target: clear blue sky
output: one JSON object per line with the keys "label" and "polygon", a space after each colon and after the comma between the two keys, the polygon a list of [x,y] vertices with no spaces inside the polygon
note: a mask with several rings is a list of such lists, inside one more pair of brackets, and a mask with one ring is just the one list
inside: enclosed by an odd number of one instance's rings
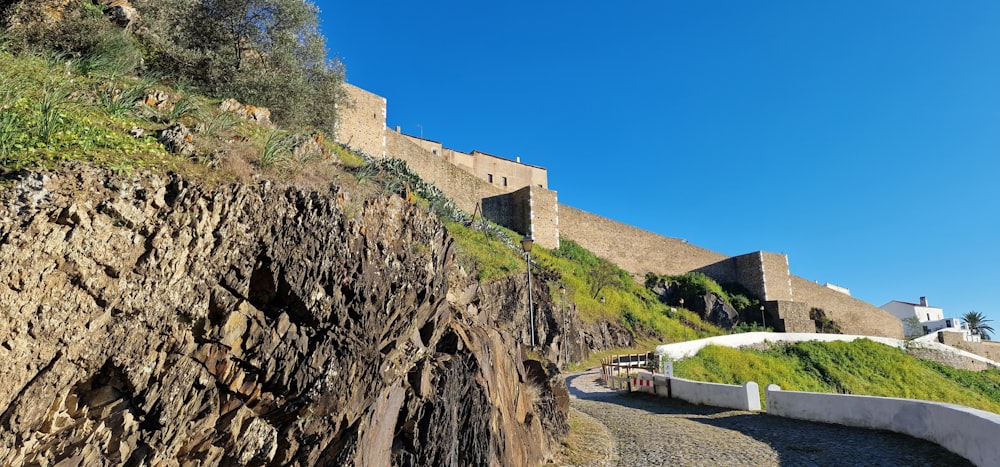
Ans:
{"label": "clear blue sky", "polygon": [[974,309],[986,313],[1000,331],[1000,192],[1000,1],[699,1],[560,2],[380,1],[318,1],[328,46],[345,63],[349,82],[388,98],[388,125],[465,152],[474,149],[549,168],[549,183],[563,203],[733,256],[759,250],[787,253],[793,275],[850,288],[854,296],[879,306],[893,299],[916,302],[921,295],[953,317]]}

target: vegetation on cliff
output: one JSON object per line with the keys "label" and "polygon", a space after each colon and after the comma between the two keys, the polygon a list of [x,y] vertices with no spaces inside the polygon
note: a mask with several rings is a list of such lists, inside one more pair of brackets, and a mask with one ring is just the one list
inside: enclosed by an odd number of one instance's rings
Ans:
{"label": "vegetation on cliff", "polygon": [[739,349],[716,346],[705,347],[696,356],[677,362],[674,367],[677,376],[696,380],[728,384],[742,384],[747,381],[756,381],[762,390],[769,384],[776,384],[788,390],[867,395],[928,400],[953,403],[1000,413],[1000,370],[968,371],[913,357],[901,350],[865,339],[850,342],[803,342],[795,344],[776,344],[765,350]]}
{"label": "vegetation on cliff", "polygon": [[5,28],[6,47],[22,54],[36,54],[57,58],[67,71],[80,75],[109,77],[140,76],[180,88],[192,89],[214,98],[233,98],[257,106],[269,107],[276,121],[289,126],[308,126],[331,134],[335,123],[335,108],[344,71],[340,63],[327,58],[329,54],[319,28],[318,8],[310,2],[302,0],[221,0],[208,2],[197,0],[134,0],[130,2],[100,2],[88,0],[44,1],[7,2],[0,16],[0,25]]}

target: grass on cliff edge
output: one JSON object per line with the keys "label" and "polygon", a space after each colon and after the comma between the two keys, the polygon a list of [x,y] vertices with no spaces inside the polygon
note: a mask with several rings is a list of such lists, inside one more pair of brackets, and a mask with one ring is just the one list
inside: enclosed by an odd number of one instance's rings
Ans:
{"label": "grass on cliff edge", "polygon": [[[697,314],[684,309],[672,311],[644,286],[635,282],[629,274],[568,239],[562,238],[558,249],[551,250],[535,246],[532,251],[537,277],[553,276],[561,278],[561,283],[566,289],[566,306],[575,306],[578,314],[585,323],[607,321],[620,323],[638,337],[656,335],[663,343],[725,334],[724,330],[703,322]],[[508,246],[501,240],[457,222],[449,222],[445,225],[456,241],[460,264],[477,269],[479,282],[487,282],[511,275],[527,273],[523,253]],[[556,306],[562,306],[562,297],[559,291],[560,282],[548,281],[549,292]],[[508,235],[519,242],[522,237],[511,231],[503,229]],[[684,318],[691,326],[685,327],[679,319]]]}
{"label": "grass on cliff edge", "polygon": [[787,390],[865,395],[927,400],[959,404],[1000,414],[1000,370],[969,371],[956,369],[934,362],[912,357],[900,349],[887,346],[865,339],[852,342],[804,342],[786,345],[775,345],[766,350],[736,349],[717,346],[704,347],[696,356],[676,362],[674,367],[676,376],[695,380],[727,384],[742,384],[748,381],[758,382],[762,395],[767,384],[776,384]]}
{"label": "grass on cliff edge", "polygon": [[[0,174],[22,170],[53,169],[73,163],[84,163],[124,173],[139,169],[162,173],[172,171],[204,181],[250,181],[257,173],[276,180],[304,186],[328,183],[334,176],[333,165],[321,157],[296,155],[292,143],[297,135],[312,135],[312,129],[260,126],[219,110],[221,100],[190,93],[148,77],[108,75],[84,72],[61,56],[15,55],[0,48]],[[172,154],[156,138],[157,131],[180,122],[192,130],[190,142],[195,145],[195,153],[189,157]],[[324,145],[330,158],[346,166],[356,165],[356,157],[326,140]],[[145,105],[144,98],[157,92],[168,97],[169,106],[161,108]],[[133,136],[134,129],[142,130],[142,135]]]}

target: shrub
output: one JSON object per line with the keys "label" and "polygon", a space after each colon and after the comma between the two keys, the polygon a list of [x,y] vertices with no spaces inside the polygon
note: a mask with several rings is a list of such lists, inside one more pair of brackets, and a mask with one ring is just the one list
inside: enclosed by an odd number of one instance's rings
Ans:
{"label": "shrub", "polygon": [[340,99],[343,68],[339,62],[327,59],[325,40],[319,32],[318,10],[312,3],[302,0],[219,0],[211,2],[188,0],[134,0],[135,6],[142,11],[147,27],[137,32],[150,47],[147,63],[151,69],[173,79],[186,81],[216,97],[233,97],[242,102],[268,107],[274,120],[286,125],[314,127],[332,134],[336,117],[336,101]]}

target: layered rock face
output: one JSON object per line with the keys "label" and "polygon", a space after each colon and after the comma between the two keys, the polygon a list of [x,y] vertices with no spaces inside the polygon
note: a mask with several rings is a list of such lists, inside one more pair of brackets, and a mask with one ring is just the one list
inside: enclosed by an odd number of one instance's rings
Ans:
{"label": "layered rock face", "polygon": [[0,186],[0,447],[0,465],[67,461],[82,465],[531,465],[542,461],[565,421],[557,384],[536,364],[525,360],[516,339],[485,315],[466,312],[482,298],[464,296],[461,310],[447,300],[469,289],[452,266],[452,242],[435,217],[395,197],[358,201],[336,191],[313,193],[261,184],[204,188],[175,177],[121,178],[85,167],[70,173],[32,173]]}

